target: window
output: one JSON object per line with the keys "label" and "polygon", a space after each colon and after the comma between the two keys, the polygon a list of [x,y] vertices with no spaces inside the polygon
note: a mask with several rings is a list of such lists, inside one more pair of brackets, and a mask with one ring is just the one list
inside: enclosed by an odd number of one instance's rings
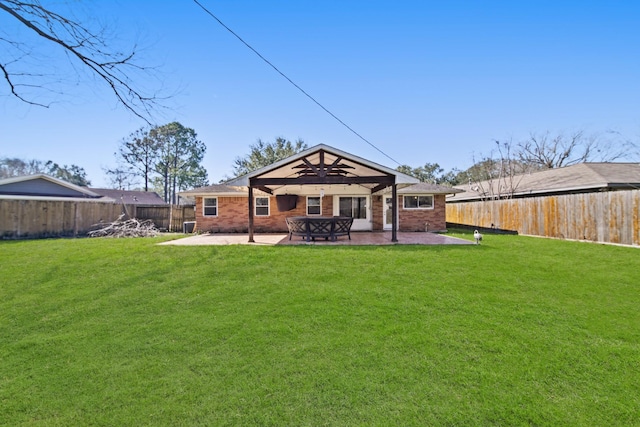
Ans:
{"label": "window", "polygon": [[203,212],[204,216],[217,216],[217,198],[203,198]]}
{"label": "window", "polygon": [[339,197],[339,215],[346,217],[351,217],[355,219],[367,219],[366,205],[367,197]]}
{"label": "window", "polygon": [[268,216],[269,214],[269,197],[256,197],[255,200],[255,215],[258,216]]}
{"label": "window", "polygon": [[433,209],[434,205],[433,204],[433,196],[431,195],[422,196],[414,195],[406,195],[403,197],[404,203],[404,209]]}
{"label": "window", "polygon": [[319,197],[307,197],[307,215],[320,215],[321,213],[321,198]]}

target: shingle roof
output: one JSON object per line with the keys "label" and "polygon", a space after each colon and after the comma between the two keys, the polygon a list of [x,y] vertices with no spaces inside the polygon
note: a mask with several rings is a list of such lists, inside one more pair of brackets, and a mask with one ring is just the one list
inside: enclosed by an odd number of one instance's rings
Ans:
{"label": "shingle roof", "polygon": [[119,202],[123,202],[127,204],[143,204],[150,205],[167,204],[156,192],[148,192],[136,190],[123,190],[113,189],[91,188],[92,191],[103,196],[111,198]]}
{"label": "shingle roof", "polygon": [[43,174],[30,175],[0,179],[0,194],[9,196],[34,197],[66,197],[85,198],[100,199],[102,196],[85,187],[79,186],[60,179]]}
{"label": "shingle roof", "polygon": [[[205,186],[186,191],[180,192],[180,196],[186,197],[203,196],[225,196],[248,197],[248,188],[239,186],[231,186],[223,184],[215,184],[213,185]],[[255,195],[267,194],[257,189],[253,191]]]}
{"label": "shingle roof", "polygon": [[586,192],[623,189],[640,189],[640,163],[582,163],[562,168],[552,169],[516,176],[512,178],[491,181],[473,182],[463,187],[457,186],[465,192],[449,197],[448,201],[456,201],[482,199],[497,195],[519,197],[556,194]]}
{"label": "shingle roof", "polygon": [[411,185],[398,189],[397,193],[400,194],[453,194],[463,192],[463,190],[457,188],[434,184],[421,182],[423,183]]}

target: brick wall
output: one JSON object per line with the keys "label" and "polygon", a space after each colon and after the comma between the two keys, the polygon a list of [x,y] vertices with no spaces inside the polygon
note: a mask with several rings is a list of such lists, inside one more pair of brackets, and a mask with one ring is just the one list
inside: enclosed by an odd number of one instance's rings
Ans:
{"label": "brick wall", "polygon": [[[218,215],[215,217],[203,215],[203,197],[196,197],[196,213],[197,231],[203,232],[244,233],[248,232],[248,197],[218,197]],[[254,232],[261,233],[287,232],[287,228],[285,218],[292,216],[306,216],[306,196],[298,196],[295,209],[279,213],[275,196],[269,196],[269,216],[254,216]],[[331,197],[325,197],[322,201],[322,216],[333,216],[333,203]]]}
{"label": "brick wall", "polygon": [[428,231],[442,231],[446,230],[446,214],[445,195],[434,195],[434,209],[403,209],[403,200],[400,195],[398,204],[399,208],[399,231],[425,231],[425,226],[428,222]]}
{"label": "brick wall", "polygon": [[[246,197],[218,197],[218,217],[203,216],[202,197],[196,197],[196,213],[197,231],[203,232],[248,233],[248,201]],[[439,231],[446,230],[445,195],[434,195],[434,209],[416,210],[404,210],[402,196],[398,196],[399,221],[399,231],[425,231],[425,224],[429,222],[428,231]],[[306,216],[306,196],[298,196],[296,207],[293,211],[278,212],[275,196],[270,196],[270,216],[254,216],[254,231],[258,233],[286,232],[287,228],[285,218],[289,216]],[[375,232],[383,229],[382,218],[383,198],[379,196],[372,196],[372,227]],[[333,216],[333,197],[324,197],[322,201],[322,216]]]}
{"label": "brick wall", "polygon": [[[403,197],[399,194],[398,202],[399,231],[425,231],[425,224],[429,222],[428,231],[442,231],[446,230],[446,216],[445,195],[434,195],[434,209],[430,209],[420,210],[422,209],[407,210],[403,209]],[[372,226],[374,231],[378,231],[383,230],[383,196],[372,196],[372,213],[373,217]]]}
{"label": "brick wall", "polygon": [[371,199],[372,207],[371,211],[372,217],[372,231],[383,231],[383,196],[372,196]]}

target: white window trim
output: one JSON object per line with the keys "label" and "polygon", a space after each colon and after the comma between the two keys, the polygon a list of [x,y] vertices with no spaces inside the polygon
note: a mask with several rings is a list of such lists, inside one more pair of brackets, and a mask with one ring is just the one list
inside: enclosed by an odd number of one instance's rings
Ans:
{"label": "white window trim", "polygon": [[[266,196],[258,196],[254,197],[254,216],[265,217],[271,216],[270,215],[270,197]],[[267,201],[267,206],[266,204],[267,209],[267,213],[266,215],[262,215],[258,214],[257,210],[259,206],[258,205],[257,202],[258,199],[266,199]],[[260,206],[261,207],[266,207],[264,206]]]}
{"label": "white window trim", "polygon": [[[306,199],[306,215],[309,216],[321,216],[322,214],[322,199],[324,198],[319,195],[316,196],[307,196]],[[318,214],[310,214],[309,211],[309,199],[311,198],[315,198],[319,199],[320,203],[319,205],[320,211]]]}
{"label": "white window trim", "polygon": [[[434,195],[430,194],[407,194],[403,195],[403,210],[433,210],[435,207],[435,199]],[[431,206],[429,207],[406,207],[405,202],[405,198],[408,197],[431,197]]]}
{"label": "white window trim", "polygon": [[[219,212],[218,197],[203,197],[202,202],[202,212],[203,216],[208,217],[217,217]],[[205,204],[205,200],[207,199],[214,199],[216,204],[215,206],[216,210],[216,214],[214,215],[207,215],[205,212],[205,208],[208,207],[214,207],[212,206],[206,206]]]}

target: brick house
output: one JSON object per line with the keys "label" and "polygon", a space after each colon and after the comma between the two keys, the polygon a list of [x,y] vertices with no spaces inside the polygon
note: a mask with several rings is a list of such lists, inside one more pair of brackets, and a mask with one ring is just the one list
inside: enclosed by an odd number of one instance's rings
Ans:
{"label": "brick house", "polygon": [[254,232],[262,233],[287,232],[286,217],[296,216],[346,216],[354,218],[351,231],[375,231],[390,230],[394,241],[396,231],[442,231],[446,229],[445,206],[445,195],[461,191],[453,188],[420,182],[415,178],[326,145],[318,145],[266,167],[218,185],[206,186],[183,192],[181,196],[196,198],[196,230],[204,232],[249,233],[250,242]]}

